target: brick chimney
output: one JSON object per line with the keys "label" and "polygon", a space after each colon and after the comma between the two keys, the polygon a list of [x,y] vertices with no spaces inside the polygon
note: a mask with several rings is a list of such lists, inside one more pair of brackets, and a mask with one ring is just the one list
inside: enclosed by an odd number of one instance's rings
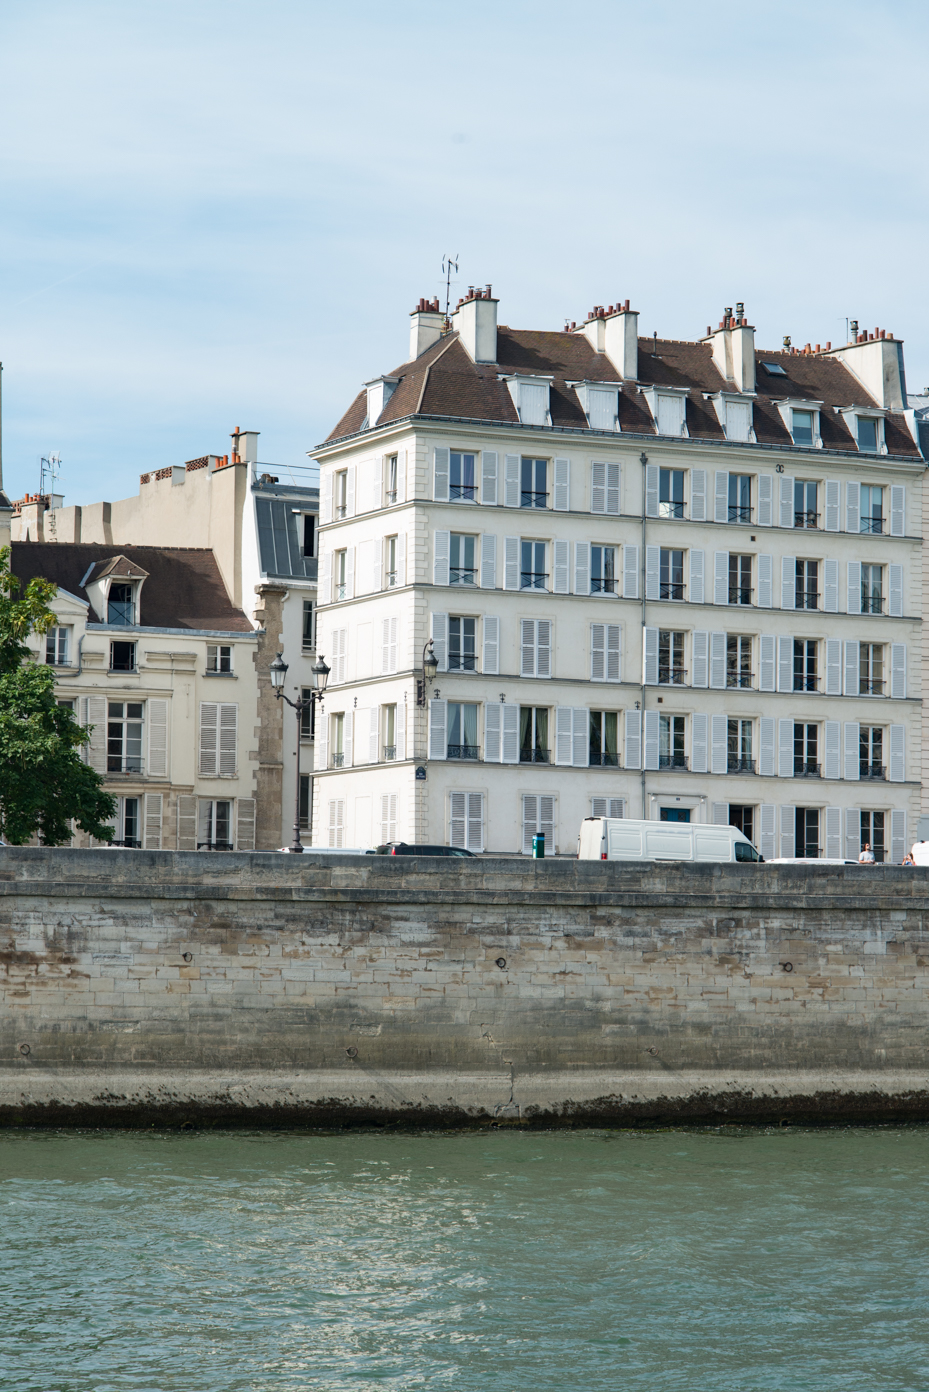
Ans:
{"label": "brick chimney", "polygon": [[708,335],[712,350],[714,364],[726,381],[738,392],[753,393],[755,389],[754,327],[749,325],[742,304],[738,304],[734,315],[731,308],[726,308],[718,330]]}
{"label": "brick chimney", "polygon": [[410,338],[409,361],[413,361],[440,339],[444,326],[444,315],[440,310],[438,298],[431,301],[421,298],[416,309],[410,315]]}
{"label": "brick chimney", "polygon": [[484,289],[469,287],[468,295],[461,301],[452,316],[452,326],[459,334],[461,343],[474,362],[495,363],[497,358],[497,310],[498,300],[492,297],[492,287],[488,284]]}

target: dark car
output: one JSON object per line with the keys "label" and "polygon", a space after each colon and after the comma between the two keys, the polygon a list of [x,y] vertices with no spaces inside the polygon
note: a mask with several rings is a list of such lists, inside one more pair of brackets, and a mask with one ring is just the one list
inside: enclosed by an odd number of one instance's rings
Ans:
{"label": "dark car", "polygon": [[467,857],[474,858],[473,853],[465,849],[439,845],[414,844],[402,843],[387,843],[376,848],[376,854],[383,855],[415,855],[449,857]]}

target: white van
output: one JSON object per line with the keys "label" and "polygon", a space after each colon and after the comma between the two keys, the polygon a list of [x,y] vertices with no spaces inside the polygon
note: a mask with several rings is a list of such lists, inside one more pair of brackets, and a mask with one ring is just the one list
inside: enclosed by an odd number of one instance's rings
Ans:
{"label": "white van", "polygon": [[637,861],[684,861],[706,863],[745,861],[759,862],[763,859],[742,832],[731,826],[590,817],[582,823],[578,846],[578,859]]}

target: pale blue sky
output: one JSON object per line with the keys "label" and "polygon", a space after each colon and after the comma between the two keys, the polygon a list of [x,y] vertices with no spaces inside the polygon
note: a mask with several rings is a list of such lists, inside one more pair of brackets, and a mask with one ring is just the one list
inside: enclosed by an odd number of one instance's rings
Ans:
{"label": "pale blue sky", "polygon": [[459,252],[461,284],[493,282],[505,324],[554,329],[597,304],[631,297],[643,332],[692,339],[741,299],[763,346],[843,339],[846,315],[904,336],[910,389],[929,386],[926,136],[929,12],[923,3],[668,1],[568,4],[544,0],[324,4],[284,0],[0,0],[0,357],[4,364],[4,480],[11,497],[37,488],[39,454],[60,449],[68,502],[134,493],[140,472],[227,448],[233,426],[261,430],[261,459],[294,466],[324,437],[364,380],[405,360],[409,312],[420,295],[439,293],[443,252]]}

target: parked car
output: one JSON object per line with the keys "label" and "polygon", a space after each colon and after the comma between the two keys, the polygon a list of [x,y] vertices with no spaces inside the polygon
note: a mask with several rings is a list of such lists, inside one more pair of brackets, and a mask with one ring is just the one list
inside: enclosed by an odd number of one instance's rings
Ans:
{"label": "parked car", "polygon": [[582,823],[578,845],[578,859],[630,861],[682,861],[712,863],[740,861],[758,862],[763,859],[747,837],[735,827],[725,825],[646,821],[597,817],[590,817]]}
{"label": "parked car", "polygon": [[[341,847],[307,845],[303,847],[303,853],[332,855],[334,854],[351,855],[375,854],[371,848]],[[299,854],[299,852],[294,852],[291,846],[280,847],[277,853],[292,853]]]}
{"label": "parked car", "polygon": [[[765,862],[769,864],[824,865],[858,865],[860,861],[849,859],[820,857],[816,858],[810,857],[780,857],[771,859]],[[873,861],[867,868],[874,868]]]}
{"label": "parked car", "polygon": [[449,857],[463,857],[474,858],[473,853],[465,849],[439,845],[398,843],[387,843],[376,848],[375,853],[381,855],[415,855]]}

